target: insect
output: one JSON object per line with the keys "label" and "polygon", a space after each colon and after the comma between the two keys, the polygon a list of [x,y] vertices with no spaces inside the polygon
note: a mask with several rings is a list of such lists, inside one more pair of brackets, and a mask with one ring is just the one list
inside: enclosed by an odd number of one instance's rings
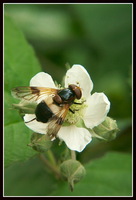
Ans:
{"label": "insect", "polygon": [[[60,89],[51,88],[37,87],[17,87],[12,89],[12,95],[16,98],[20,99],[21,101],[26,103],[27,101],[27,104],[31,104],[34,102],[38,102],[35,108],[34,113],[36,117],[33,119],[24,123],[30,123],[35,120],[39,122],[46,123],[48,123],[47,129],[47,133],[50,137],[51,139],[55,137],[56,137],[57,134],[62,125],[69,110],[73,113],[76,111],[71,110],[70,107],[73,103],[77,104],[81,104],[79,103],[74,102],[75,99],[80,99],[82,96],[81,88],[73,84],[69,84],[68,88]],[[27,110],[24,114],[28,114]]]}

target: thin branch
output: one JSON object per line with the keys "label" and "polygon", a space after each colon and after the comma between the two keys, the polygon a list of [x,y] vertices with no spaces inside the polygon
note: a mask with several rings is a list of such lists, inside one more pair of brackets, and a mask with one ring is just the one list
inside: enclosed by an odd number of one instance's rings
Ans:
{"label": "thin branch", "polygon": [[40,155],[39,153],[39,157],[43,162],[55,175],[57,179],[61,179],[62,178],[59,170],[58,167],[49,162],[49,160],[47,160],[45,156],[43,156],[45,155],[41,153]]}

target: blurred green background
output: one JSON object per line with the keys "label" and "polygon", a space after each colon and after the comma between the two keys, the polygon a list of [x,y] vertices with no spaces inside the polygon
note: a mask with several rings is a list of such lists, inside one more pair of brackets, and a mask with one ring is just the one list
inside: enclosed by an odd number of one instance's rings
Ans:
{"label": "blurred green background", "polygon": [[27,4],[17,5],[12,4],[10,5],[5,5],[5,12],[12,17],[15,23],[20,27],[28,41],[33,47],[44,71],[48,72],[56,81],[60,82],[66,71],[66,65],[67,63],[71,65],[76,64],[81,64],[87,69],[94,83],[94,88],[93,92],[105,92],[112,103],[110,114],[113,118],[126,118],[131,116],[131,91],[130,84],[132,59],[131,61],[132,41],[132,5],[126,4],[65,4],[41,4]]}
{"label": "blurred green background", "polygon": [[[97,142],[94,140],[93,144],[85,149],[82,153],[77,155],[79,160],[83,163],[86,163],[92,159],[103,155],[105,152],[112,151],[127,153],[131,154],[132,146],[131,119],[132,109],[131,111],[132,93],[131,89],[132,55],[132,4],[4,4],[4,11],[22,31],[29,44],[33,47],[37,57],[42,66],[42,70],[48,73],[59,83],[61,82],[66,70],[66,65],[81,64],[86,68],[91,77],[94,84],[93,92],[104,92],[108,97],[111,103],[111,108],[108,115],[117,121],[120,131],[117,138],[114,141],[107,143],[103,141]],[[13,171],[12,167],[5,171],[7,182],[11,183],[15,178],[9,176]],[[6,186],[7,194],[12,193],[9,188],[11,186]]]}

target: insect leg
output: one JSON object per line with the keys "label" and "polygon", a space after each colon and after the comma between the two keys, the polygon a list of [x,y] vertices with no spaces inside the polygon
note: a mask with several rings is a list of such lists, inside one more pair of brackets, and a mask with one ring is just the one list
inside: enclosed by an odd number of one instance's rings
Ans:
{"label": "insect leg", "polygon": [[35,120],[37,118],[34,118],[31,120],[24,123],[28,123]]}
{"label": "insect leg", "polygon": [[73,113],[74,115],[75,111],[79,111],[79,109],[73,110],[69,108],[69,111]]}
{"label": "insect leg", "polygon": [[82,105],[85,101],[86,100],[82,101],[81,103],[77,102],[73,102],[73,104]]}
{"label": "insect leg", "polygon": [[69,111],[73,113],[74,115],[75,111],[73,111],[73,110],[69,108]]}

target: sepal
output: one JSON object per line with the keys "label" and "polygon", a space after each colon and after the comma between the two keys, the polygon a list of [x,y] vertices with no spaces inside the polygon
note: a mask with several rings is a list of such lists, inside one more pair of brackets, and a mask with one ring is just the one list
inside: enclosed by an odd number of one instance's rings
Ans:
{"label": "sepal", "polygon": [[105,121],[101,123],[101,124],[96,127],[93,128],[94,133],[94,137],[97,137],[98,135],[98,138],[104,139],[108,141],[114,140],[116,137],[119,130],[119,128],[118,128],[116,120],[114,120],[111,118],[110,117],[106,117]]}
{"label": "sepal", "polygon": [[84,177],[86,173],[85,169],[82,164],[78,161],[76,160],[71,159],[64,161],[60,166],[60,171],[65,180],[67,180],[71,190],[72,192],[74,188],[74,184],[78,182]]}
{"label": "sepal", "polygon": [[52,141],[50,140],[49,136],[44,134],[44,135],[39,134],[37,133],[33,133],[31,137],[31,143],[27,145],[30,146],[35,150],[42,153],[50,149],[52,145]]}

